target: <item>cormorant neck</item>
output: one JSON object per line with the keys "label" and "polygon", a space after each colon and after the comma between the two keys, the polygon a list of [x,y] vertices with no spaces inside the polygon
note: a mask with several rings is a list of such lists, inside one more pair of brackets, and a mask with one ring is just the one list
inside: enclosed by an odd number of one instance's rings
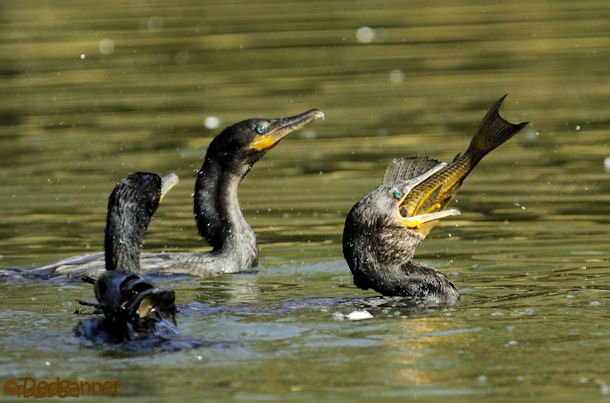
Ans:
{"label": "cormorant neck", "polygon": [[437,304],[454,304],[459,298],[459,293],[445,275],[432,268],[413,261],[414,253],[424,237],[414,233],[406,233],[404,228],[395,227],[377,228],[373,230],[361,231],[353,231],[348,221],[343,239],[343,247],[344,255],[352,272],[356,286],[363,289],[372,289],[386,296],[401,296],[413,298],[424,303]]}
{"label": "cormorant neck", "polygon": [[140,273],[140,250],[143,239],[149,220],[143,220],[138,218],[138,214],[142,214],[138,205],[125,201],[122,201],[114,205],[109,206],[105,234],[105,254],[106,270],[117,270],[128,273]]}
{"label": "cormorant neck", "polygon": [[241,181],[251,169],[252,164],[232,162],[224,166],[221,161],[207,155],[198,174],[195,187],[195,196],[194,211],[199,233],[213,248],[213,253],[227,255],[242,268],[249,268],[256,263],[258,252],[254,232],[246,221],[240,209],[238,198],[238,187]]}
{"label": "cormorant neck", "polygon": [[384,282],[392,283],[397,281],[396,276],[405,277],[400,271],[391,269],[397,267],[407,266],[411,264],[416,250],[423,239],[415,234],[411,236],[405,233],[404,228],[393,227],[371,228],[366,229],[352,227],[348,216],[343,235],[343,251],[347,262],[354,275],[355,282],[358,287],[366,289],[370,288],[377,289],[375,285]]}

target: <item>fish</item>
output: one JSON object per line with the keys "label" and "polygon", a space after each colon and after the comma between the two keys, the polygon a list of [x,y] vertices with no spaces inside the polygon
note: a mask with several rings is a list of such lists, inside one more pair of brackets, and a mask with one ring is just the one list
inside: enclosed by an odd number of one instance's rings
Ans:
{"label": "fish", "polygon": [[[507,141],[524,128],[530,122],[523,122],[516,124],[510,123],[500,116],[499,109],[507,95],[504,95],[490,108],[481,122],[468,147],[465,152],[456,156],[451,163],[446,164],[432,159],[428,159],[429,170],[421,173],[421,160],[416,171],[418,175],[425,176],[408,193],[404,194],[398,204],[400,215],[404,218],[403,223],[410,228],[417,228],[423,223],[435,220],[446,216],[460,214],[456,209],[447,209],[448,205],[461,186],[464,180],[481,160],[487,154]],[[406,160],[402,163],[397,161],[389,167],[383,178],[398,175],[401,170],[400,165],[404,165],[413,171],[413,162]]]}

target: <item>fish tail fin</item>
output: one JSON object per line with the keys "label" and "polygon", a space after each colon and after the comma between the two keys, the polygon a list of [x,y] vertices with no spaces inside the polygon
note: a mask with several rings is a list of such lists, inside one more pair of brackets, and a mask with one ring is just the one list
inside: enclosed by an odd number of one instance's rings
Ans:
{"label": "fish tail fin", "polygon": [[489,110],[481,122],[478,129],[471,142],[465,154],[477,155],[479,159],[502,144],[507,141],[526,126],[530,122],[524,122],[517,124],[512,124],[501,117],[499,113],[499,109],[507,94],[499,99]]}

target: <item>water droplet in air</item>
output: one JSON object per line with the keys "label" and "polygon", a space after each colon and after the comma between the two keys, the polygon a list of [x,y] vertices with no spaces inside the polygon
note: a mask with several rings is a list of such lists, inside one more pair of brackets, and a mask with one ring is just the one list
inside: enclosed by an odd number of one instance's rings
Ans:
{"label": "water droplet in air", "polygon": [[112,54],[114,50],[114,42],[110,39],[102,39],[99,44],[99,49],[100,53],[107,55]]}
{"label": "water droplet in air", "polygon": [[539,135],[539,131],[538,133],[533,127],[528,127],[525,131],[525,136],[527,140],[532,140],[536,139]]}
{"label": "water droplet in air", "polygon": [[313,130],[303,130],[300,135],[300,137],[305,139],[310,140],[315,139],[317,136],[317,132]]}
{"label": "water droplet in air", "polygon": [[375,34],[372,28],[371,28],[367,26],[362,26],[364,27],[361,27],[357,30],[356,35],[357,40],[361,43],[369,43],[373,41]]}
{"label": "water droplet in air", "polygon": [[154,16],[149,19],[147,23],[147,27],[149,31],[156,32],[160,31],[163,27],[164,23],[162,18],[158,16]]}
{"label": "water droplet in air", "polygon": [[399,83],[403,81],[405,76],[403,72],[401,70],[397,69],[390,71],[390,80],[391,82],[396,84]]}
{"label": "water droplet in air", "polygon": [[215,116],[209,116],[205,118],[204,122],[204,126],[208,129],[215,129],[219,127],[221,122],[219,118]]}
{"label": "water droplet in air", "polygon": [[604,168],[606,172],[610,172],[610,157],[606,157],[604,160]]}

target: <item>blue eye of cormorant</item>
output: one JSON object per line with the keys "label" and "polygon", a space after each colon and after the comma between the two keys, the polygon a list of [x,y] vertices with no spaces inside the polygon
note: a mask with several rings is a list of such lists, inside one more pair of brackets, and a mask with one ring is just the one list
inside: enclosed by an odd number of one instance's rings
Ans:
{"label": "blue eye of cormorant", "polygon": [[259,126],[261,125],[257,126],[256,127],[256,132],[260,134],[264,134],[266,132],[266,128],[263,126]]}
{"label": "blue eye of cormorant", "polygon": [[393,194],[394,198],[396,199],[400,199],[403,195],[401,191],[397,190],[395,190]]}

